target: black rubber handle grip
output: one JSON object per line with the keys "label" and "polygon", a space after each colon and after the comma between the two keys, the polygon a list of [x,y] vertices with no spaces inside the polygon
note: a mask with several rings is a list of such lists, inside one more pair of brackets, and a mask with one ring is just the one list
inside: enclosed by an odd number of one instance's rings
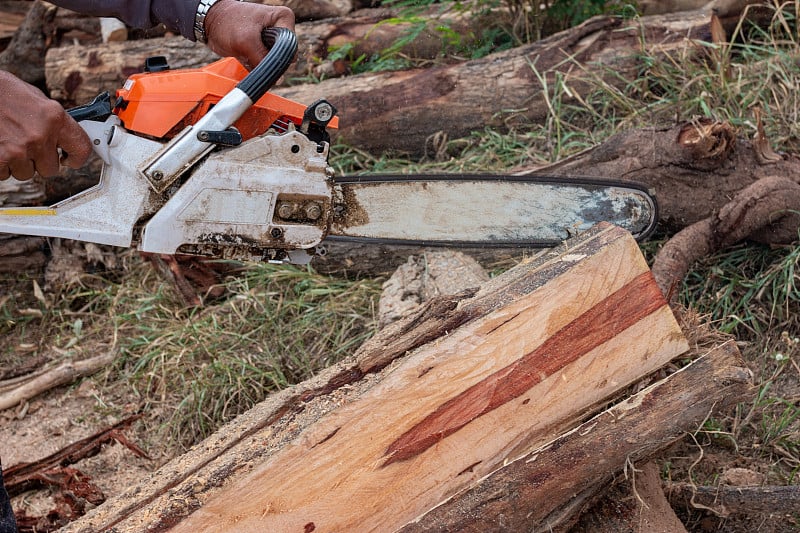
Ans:
{"label": "black rubber handle grip", "polygon": [[297,40],[294,32],[285,28],[276,28],[265,28],[262,32],[262,40],[269,50],[267,56],[236,86],[241,90],[255,103],[259,99],[275,84],[287,69],[293,60],[297,50]]}
{"label": "black rubber handle grip", "polygon": [[103,121],[109,117],[112,112],[110,100],[110,96],[107,91],[97,96],[91,103],[70,109],[66,111],[75,121],[90,120]]}

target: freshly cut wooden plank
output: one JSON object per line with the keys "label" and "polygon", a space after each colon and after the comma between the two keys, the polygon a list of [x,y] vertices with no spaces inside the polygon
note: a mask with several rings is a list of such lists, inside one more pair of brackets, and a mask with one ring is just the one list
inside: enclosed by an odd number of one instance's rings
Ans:
{"label": "freshly cut wooden plank", "polygon": [[355,359],[327,375],[326,380],[262,409],[221,431],[192,455],[168,466],[146,482],[73,525],[72,532],[113,528],[117,531],[161,530],[171,526],[171,531],[382,531],[398,529],[503,466],[565,432],[620,389],[656,369],[687,349],[686,341],[654,281],[634,240],[622,229],[603,224],[555,252],[546,252],[483,285],[473,296],[437,300],[412,319],[390,326],[364,347]]}
{"label": "freshly cut wooden plank", "polygon": [[[551,442],[502,467],[473,487],[460,493],[402,529],[402,533],[417,533],[425,531],[567,531],[579,516],[579,512],[603,486],[609,486],[624,469],[629,480],[640,475],[629,468],[632,464],[652,456],[699,427],[709,417],[754,397],[753,377],[734,342],[729,341],[697,355],[693,362],[622,401]],[[635,478],[635,489],[639,497],[612,498],[615,509],[625,499],[637,531],[655,531],[644,527],[642,510],[638,509],[642,488]],[[602,525],[607,513],[601,512],[585,521],[600,521],[592,527],[581,527],[579,531],[623,531],[623,517],[615,524],[612,518]],[[664,512],[657,530],[665,533],[675,530],[667,527],[668,513]],[[666,504],[654,498],[651,504]]]}

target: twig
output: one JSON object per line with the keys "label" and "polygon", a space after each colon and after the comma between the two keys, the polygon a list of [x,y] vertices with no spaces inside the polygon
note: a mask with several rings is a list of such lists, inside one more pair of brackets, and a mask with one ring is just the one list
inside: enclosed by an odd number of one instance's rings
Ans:
{"label": "twig", "polygon": [[0,411],[17,405],[55,387],[71,383],[78,379],[95,373],[104,367],[112,363],[116,353],[112,350],[105,354],[80,361],[69,361],[47,371],[38,374],[33,378],[6,392],[0,393]]}

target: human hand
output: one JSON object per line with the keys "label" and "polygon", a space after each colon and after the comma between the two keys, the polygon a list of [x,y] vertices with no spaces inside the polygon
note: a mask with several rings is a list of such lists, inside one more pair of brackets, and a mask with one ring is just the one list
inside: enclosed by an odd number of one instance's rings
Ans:
{"label": "human hand", "polygon": [[281,27],[294,30],[295,21],[294,14],[290,8],[283,6],[274,6],[256,3],[241,2],[234,0],[219,0],[209,10],[205,19],[205,29],[208,48],[222,57],[234,57],[249,69],[254,68],[266,55],[268,51],[261,39],[262,29],[270,27]]}
{"label": "human hand", "polygon": [[[0,180],[8,179],[12,174],[16,179],[29,180],[37,171],[41,176],[48,177],[59,174],[60,162],[77,169],[85,163],[92,151],[91,141],[86,133],[66,112],[60,104],[48,98],[39,90],[7,72],[0,71],[0,94],[4,95],[0,103]],[[65,156],[60,160],[59,148],[64,152]]]}

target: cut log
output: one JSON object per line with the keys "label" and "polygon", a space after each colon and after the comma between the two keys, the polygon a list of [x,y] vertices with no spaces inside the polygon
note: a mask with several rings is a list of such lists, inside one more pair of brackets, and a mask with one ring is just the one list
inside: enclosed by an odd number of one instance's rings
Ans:
{"label": "cut log", "polygon": [[395,321],[417,312],[424,303],[439,295],[453,295],[467,289],[478,287],[489,280],[489,276],[476,260],[460,252],[449,250],[445,251],[432,251],[411,257],[383,284],[381,296],[378,305],[378,317],[379,327],[383,327]]}
{"label": "cut log", "polygon": [[[536,524],[536,531],[565,531],[573,524],[582,508],[592,502],[592,497],[611,482],[615,473],[621,473],[628,464],[656,454],[697,427],[713,412],[721,412],[755,393],[751,375],[733,342],[728,342],[712,350],[678,372],[638,393],[583,424],[544,447],[533,451],[493,473],[479,485],[449,500],[404,529],[405,533],[421,531],[523,531]],[[616,527],[588,527],[587,531],[619,531]],[[629,503],[635,511],[636,501]]]}
{"label": "cut log", "polygon": [[123,42],[128,40],[128,31],[126,25],[118,19],[106,17],[102,17],[99,21],[101,36],[103,43],[116,42]]}
{"label": "cut log", "polygon": [[168,464],[151,478],[71,525],[67,531],[132,531],[237,529],[267,531],[360,531],[397,529],[571,428],[622,389],[688,349],[684,337],[631,236],[623,230],[604,223],[557,250],[544,253],[485,283],[479,290],[432,300],[419,314],[388,326],[362,347],[352,360],[339,364],[306,383],[277,394],[221,430],[185,456]]}
{"label": "cut log", "polygon": [[30,4],[30,8],[5,50],[0,55],[0,69],[10,72],[19,78],[31,84],[44,84],[44,55],[46,48],[46,41],[43,27],[55,17],[57,9],[51,4],[37,0]]}
{"label": "cut log", "polygon": [[68,106],[84,104],[90,101],[101,92],[108,91],[113,94],[131,74],[143,71],[145,59],[155,55],[167,56],[172,69],[202,67],[220,58],[204,46],[180,37],[162,37],[160,38],[108,43],[97,46],[66,46],[49,49],[45,60],[45,72],[48,89],[52,98],[56,99]]}
{"label": "cut log", "polygon": [[656,43],[660,50],[674,52],[692,45],[692,39],[709,37],[709,17],[699,13],[692,15],[644,17],[634,20],[606,17],[593,18],[582,24],[538,42],[463,63],[408,71],[368,74],[324,81],[320,84],[278,88],[275,93],[308,104],[324,96],[338,108],[340,119],[339,137],[349,144],[370,152],[400,151],[418,155],[435,152],[430,144],[434,134],[444,133],[447,138],[460,138],[488,126],[502,130],[510,126],[526,127],[531,123],[544,123],[550,112],[539,75],[551,86],[559,75],[573,94],[580,95],[591,89],[581,65],[590,67],[593,73],[612,85],[629,82],[638,77],[643,66],[640,61],[642,43]]}
{"label": "cut log", "polygon": [[40,204],[46,200],[45,187],[44,183],[39,179],[34,180],[20,181],[13,179],[0,181],[0,207],[7,207]]}
{"label": "cut log", "polygon": [[100,19],[97,17],[79,13],[63,8],[58,8],[55,18],[50,25],[46,26],[46,33],[53,38],[52,46],[67,45],[74,45],[78,44],[90,46],[97,45],[101,42],[102,34]]}
{"label": "cut log", "polygon": [[[589,88],[586,82],[578,81],[580,70],[576,64],[591,65],[599,74],[606,70],[620,80],[635,79],[641,66],[636,58],[642,41],[657,43],[661,50],[685,47],[694,38],[709,35],[709,16],[698,13],[690,17],[655,16],[627,22],[617,18],[598,18],[539,42],[460,64],[408,71],[361,75],[314,84],[276,89],[276,93],[307,104],[324,97],[338,107],[342,126],[340,136],[352,145],[376,153],[391,149],[422,155],[432,135],[442,131],[450,138],[462,137],[485,126],[502,127],[543,121],[548,113],[547,103],[539,95],[543,89],[534,69],[552,82],[556,75],[565,75],[572,92],[580,94]],[[71,103],[84,103],[104,90],[116,90],[131,73],[140,71],[147,56],[166,55],[174,68],[201,66],[217,58],[203,47],[174,37],[90,47],[63,47],[49,49],[46,61],[47,86],[54,98]],[[362,20],[318,23],[297,28],[301,61],[286,76],[306,75],[313,70],[314,58],[326,57],[328,45],[361,42],[359,53],[380,51],[387,43],[382,25],[376,32],[376,22],[366,15]],[[430,40],[436,49],[443,42],[437,37]],[[369,36],[374,45],[368,45],[360,35]],[[456,28],[467,22],[455,20]],[[503,111],[514,109],[512,117]]]}
{"label": "cut log", "polygon": [[352,0],[284,0],[282,4],[292,9],[298,21],[311,20],[316,20],[339,17],[343,16],[353,11],[353,4]]}
{"label": "cut log", "polygon": [[[113,91],[120,88],[130,74],[142,71],[146,57],[165,55],[173,68],[187,68],[203,66],[219,58],[205,47],[178,36],[171,36],[118,43],[82,43],[78,46],[71,46],[68,42],[48,50],[45,69],[48,89],[54,98],[73,104],[85,103],[103,91]],[[288,80],[310,76],[325,77],[345,74],[347,67],[339,69],[327,60],[331,48],[351,47],[352,57],[377,55],[408,34],[413,28],[412,24],[393,21],[399,11],[382,8],[363,10],[343,18],[336,18],[298,24],[296,28],[299,54],[286,73],[284,78]],[[435,29],[436,25],[444,23],[454,31],[468,35],[479,34],[484,18],[450,13],[431,13],[428,28],[420,32],[413,41],[400,48],[398,52],[412,58],[433,59],[449,46],[446,36]],[[468,44],[469,38],[465,37],[461,45]],[[87,19],[95,24],[97,19]]]}
{"label": "cut log", "polygon": [[0,44],[5,47],[23,22],[30,7],[30,2],[25,0],[3,0],[0,4]]}

